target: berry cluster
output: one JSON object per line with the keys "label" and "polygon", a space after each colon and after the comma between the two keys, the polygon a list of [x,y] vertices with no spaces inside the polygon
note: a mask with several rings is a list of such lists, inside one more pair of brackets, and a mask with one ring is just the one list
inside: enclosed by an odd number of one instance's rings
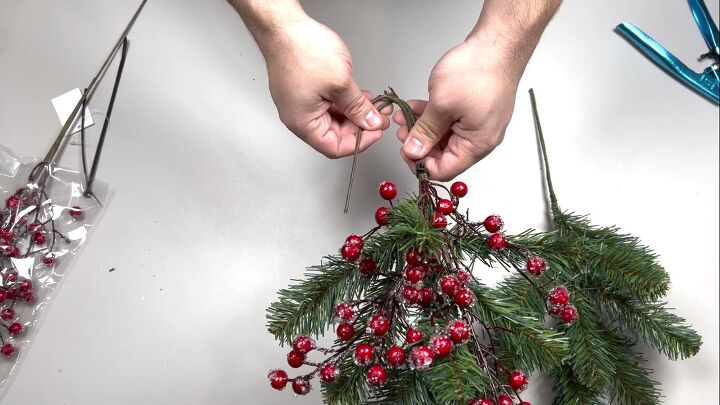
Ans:
{"label": "berry cluster", "polygon": [[[0,355],[7,357],[13,356],[17,349],[12,339],[24,333],[27,325],[22,322],[17,311],[16,304],[33,304],[36,300],[37,289],[31,273],[29,278],[20,276],[13,264],[13,259],[22,259],[36,256],[49,271],[56,262],[58,254],[54,251],[57,240],[68,241],[68,239],[56,229],[52,209],[46,206],[47,196],[37,187],[28,186],[20,189],[6,199],[0,211]],[[81,219],[84,213],[78,205],[67,209],[67,214],[73,219]]]}
{"label": "berry cluster", "polygon": [[[417,204],[429,226],[442,234],[445,247],[432,251],[414,247],[400,253],[398,264],[389,269],[380,269],[375,251],[365,249],[366,242],[380,229],[393,226],[393,200],[397,195],[397,187],[389,182],[380,183],[379,195],[390,203],[390,207],[379,207],[375,213],[377,226],[364,235],[350,234],[338,250],[343,260],[352,264],[360,275],[391,280],[391,286],[381,298],[351,300],[338,303],[334,307],[337,341],[332,349],[319,348],[309,336],[297,336],[287,357],[288,366],[295,369],[306,365],[314,368],[310,373],[292,378],[283,370],[272,370],[268,375],[271,387],[282,391],[290,381],[294,394],[305,395],[311,390],[310,381],[317,376],[326,384],[335,383],[341,376],[340,363],[349,358],[358,367],[362,367],[368,386],[383,386],[394,373],[427,370],[457,349],[466,346],[477,355],[480,362],[492,361],[493,378],[496,383],[486,397],[470,401],[474,405],[513,404],[513,395],[522,405],[530,405],[520,399],[519,394],[528,384],[528,379],[522,372],[505,368],[494,354],[494,348],[486,346],[484,340],[478,337],[476,328],[482,327],[483,336],[490,336],[493,328],[483,323],[474,311],[476,297],[473,291],[473,263],[465,263],[450,246],[455,246],[462,237],[479,237],[494,255],[505,255],[509,249],[526,260],[524,271],[518,265],[517,270],[536,277],[543,274],[549,266],[544,259],[512,245],[503,232],[503,219],[497,215],[490,215],[481,223],[471,222],[456,210],[462,197],[468,194],[468,186],[462,182],[454,182],[449,189],[428,180],[421,180],[421,192]],[[328,356],[319,363],[308,361],[307,356],[313,350]],[[556,287],[548,298],[554,309],[559,303],[556,296],[562,287]],[[498,374],[508,377],[505,383],[500,382]],[[447,191],[447,197],[439,197],[440,189]],[[566,300],[563,311],[573,308]]]}

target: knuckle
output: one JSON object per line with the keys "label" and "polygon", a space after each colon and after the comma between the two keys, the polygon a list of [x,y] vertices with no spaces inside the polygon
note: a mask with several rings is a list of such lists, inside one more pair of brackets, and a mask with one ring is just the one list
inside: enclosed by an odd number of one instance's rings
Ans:
{"label": "knuckle", "polygon": [[422,138],[429,139],[433,139],[438,138],[441,134],[442,130],[438,124],[433,121],[419,119],[413,128],[414,133]]}
{"label": "knuckle", "polygon": [[360,115],[364,112],[366,105],[366,97],[361,93],[352,98],[348,104],[344,107],[343,112],[346,116],[356,116]]}

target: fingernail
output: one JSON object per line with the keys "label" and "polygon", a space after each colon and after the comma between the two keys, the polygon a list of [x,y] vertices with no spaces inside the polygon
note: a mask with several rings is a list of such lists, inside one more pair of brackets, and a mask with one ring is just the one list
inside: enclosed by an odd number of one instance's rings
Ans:
{"label": "fingernail", "polygon": [[371,111],[366,115],[365,120],[366,125],[370,128],[375,128],[380,126],[382,122],[382,120],[378,113],[374,111]]}
{"label": "fingernail", "polygon": [[423,149],[423,145],[420,140],[414,137],[411,137],[407,138],[404,144],[404,148],[406,153],[416,154],[420,154],[421,153]]}

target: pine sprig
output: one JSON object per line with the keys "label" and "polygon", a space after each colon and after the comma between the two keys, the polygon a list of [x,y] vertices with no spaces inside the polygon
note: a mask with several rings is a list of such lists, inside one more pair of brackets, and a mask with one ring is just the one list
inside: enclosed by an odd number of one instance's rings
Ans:
{"label": "pine sprig", "polygon": [[645,362],[642,354],[637,352],[632,349],[633,345],[631,341],[624,337],[610,331],[606,331],[604,338],[615,354],[616,361],[614,385],[615,391],[611,393],[613,398],[620,404],[647,405],[660,404],[660,393],[658,387],[659,383],[649,378],[651,371],[644,366]]}

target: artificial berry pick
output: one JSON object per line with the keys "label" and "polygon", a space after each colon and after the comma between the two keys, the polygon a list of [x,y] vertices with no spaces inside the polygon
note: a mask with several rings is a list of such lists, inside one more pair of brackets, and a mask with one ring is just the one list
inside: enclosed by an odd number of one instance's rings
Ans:
{"label": "artificial berry pick", "polygon": [[287,384],[288,380],[288,376],[286,372],[282,370],[271,370],[268,375],[268,378],[270,382],[271,387],[277,390],[283,390]]}
{"label": "artificial berry pick", "polygon": [[514,390],[519,391],[525,389],[528,383],[528,378],[522,372],[518,371],[514,371],[509,374],[508,381],[508,385]]}
{"label": "artificial berry pick", "polygon": [[466,196],[468,192],[468,186],[463,182],[457,181],[452,184],[450,189],[452,194],[457,197],[461,198]]}
{"label": "artificial berry pick", "polygon": [[380,184],[379,191],[381,197],[386,200],[390,200],[394,199],[397,195],[397,189],[396,185],[390,182],[385,181]]}

